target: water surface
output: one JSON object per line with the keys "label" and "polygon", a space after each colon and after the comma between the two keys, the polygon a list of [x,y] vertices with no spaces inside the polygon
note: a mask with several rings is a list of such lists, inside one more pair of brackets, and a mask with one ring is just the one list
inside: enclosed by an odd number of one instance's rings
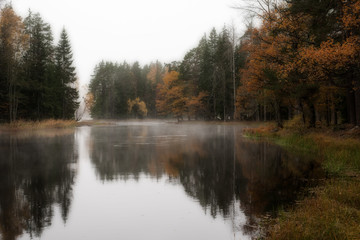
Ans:
{"label": "water surface", "polygon": [[240,125],[194,124],[177,124],[158,122],[120,122],[115,126],[80,127],[75,129],[21,132],[0,134],[0,235],[2,239],[154,239],[208,239],[249,239],[257,234],[257,227],[260,217],[271,212],[284,204],[294,201],[296,194],[308,179],[316,178],[320,171],[319,166],[313,160],[298,154],[288,152],[277,146],[264,142],[256,142],[244,138],[241,133],[244,126]]}

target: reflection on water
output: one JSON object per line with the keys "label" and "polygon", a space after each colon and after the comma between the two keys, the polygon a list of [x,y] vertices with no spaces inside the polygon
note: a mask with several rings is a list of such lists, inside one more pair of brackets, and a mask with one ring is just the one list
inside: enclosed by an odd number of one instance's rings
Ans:
{"label": "reflection on water", "polygon": [[[98,127],[82,127],[73,132],[34,135],[4,134],[0,136],[0,169],[0,229],[3,239],[29,238],[60,239],[96,238],[167,239],[207,239],[248,239],[255,234],[258,218],[282,205],[294,200],[295,194],[304,184],[304,180],[315,178],[320,174],[319,166],[310,159],[284,151],[279,147],[263,142],[254,142],[241,137],[241,126],[147,123],[122,123],[116,126]],[[61,218],[63,223],[52,224],[52,220]],[[53,211],[58,205],[60,211]]]}
{"label": "reflection on water", "polygon": [[23,132],[19,134],[3,134],[0,138],[0,151],[1,155],[0,166],[0,228],[3,239],[15,239],[25,231],[31,236],[40,236],[44,228],[50,226],[52,221],[54,204],[58,204],[61,209],[61,217],[65,223],[67,220],[71,203],[72,193],[72,189],[75,179],[76,168],[72,167],[77,161],[76,152],[74,148],[74,138],[73,131],[56,131],[51,134],[44,132],[38,132],[34,134]]}

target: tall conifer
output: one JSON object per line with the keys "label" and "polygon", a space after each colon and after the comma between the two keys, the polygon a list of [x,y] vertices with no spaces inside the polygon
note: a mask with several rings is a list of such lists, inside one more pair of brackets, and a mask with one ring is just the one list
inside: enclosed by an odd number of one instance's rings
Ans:
{"label": "tall conifer", "polygon": [[58,83],[61,87],[60,86],[59,96],[61,99],[61,118],[66,119],[70,119],[74,118],[74,114],[79,105],[78,99],[79,97],[78,91],[76,87],[76,80],[75,68],[73,65],[73,56],[70,44],[67,33],[64,28],[61,33],[60,39],[55,51],[57,72],[58,76]]}

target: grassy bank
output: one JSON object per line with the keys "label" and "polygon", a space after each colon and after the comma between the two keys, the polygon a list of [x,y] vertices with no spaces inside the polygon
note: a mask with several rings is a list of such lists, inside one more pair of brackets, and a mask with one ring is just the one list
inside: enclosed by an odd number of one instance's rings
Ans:
{"label": "grassy bank", "polygon": [[113,125],[120,120],[90,120],[82,121],[78,122],[74,120],[67,120],[49,119],[45,119],[47,120],[35,121],[30,121],[20,120],[9,123],[0,124],[0,131],[6,131],[29,130],[44,129],[65,128],[69,128],[83,126],[98,126]]}
{"label": "grassy bank", "polygon": [[300,151],[317,156],[327,174],[326,182],[311,190],[314,194],[300,201],[290,209],[280,212],[278,216],[269,227],[266,239],[290,239],[360,239],[360,139],[344,132],[336,132],[328,130],[304,131],[295,131],[292,129],[287,129],[279,130],[269,125],[257,128],[245,130],[245,134],[251,137],[265,137],[278,144],[292,151]]}
{"label": "grassy bank", "polygon": [[23,120],[15,121],[11,123],[1,124],[0,126],[0,130],[11,130],[9,131],[16,130],[25,130],[40,129],[61,128],[65,128],[74,127],[78,125],[78,123],[74,120],[63,120],[47,119],[49,120],[35,121],[25,121]]}

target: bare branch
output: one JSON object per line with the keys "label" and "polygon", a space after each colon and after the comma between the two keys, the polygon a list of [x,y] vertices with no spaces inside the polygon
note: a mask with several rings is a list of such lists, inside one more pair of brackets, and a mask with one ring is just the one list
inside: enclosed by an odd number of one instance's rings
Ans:
{"label": "bare branch", "polygon": [[248,13],[250,18],[251,17],[257,17],[261,19],[266,19],[274,9],[277,9],[280,3],[286,1],[284,0],[242,0],[241,3],[232,6],[232,8],[242,10]]}

